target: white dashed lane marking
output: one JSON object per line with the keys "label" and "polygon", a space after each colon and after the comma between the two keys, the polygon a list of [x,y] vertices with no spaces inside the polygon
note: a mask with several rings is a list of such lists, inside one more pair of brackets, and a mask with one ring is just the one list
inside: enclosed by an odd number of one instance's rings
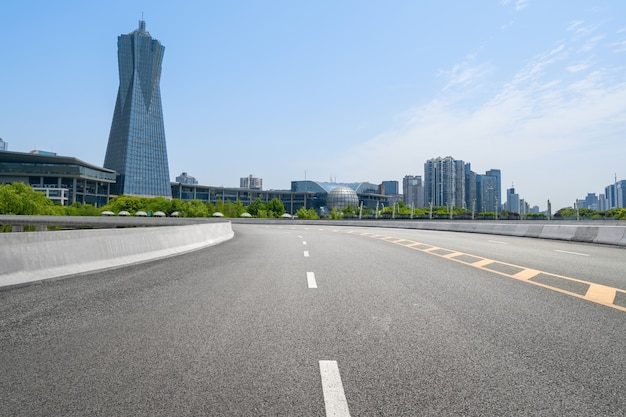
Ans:
{"label": "white dashed lane marking", "polygon": [[319,362],[322,384],[325,407],[327,417],[349,417],[350,415],[339,371],[337,361],[323,360]]}
{"label": "white dashed lane marking", "polygon": [[580,253],[567,251],[561,250],[555,250],[555,252],[557,252],[567,254],[582,256],[591,256],[588,254]]}

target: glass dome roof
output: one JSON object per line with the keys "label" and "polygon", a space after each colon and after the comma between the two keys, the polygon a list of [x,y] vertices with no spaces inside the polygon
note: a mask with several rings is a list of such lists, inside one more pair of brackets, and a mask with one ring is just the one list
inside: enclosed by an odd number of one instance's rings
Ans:
{"label": "glass dome roof", "polygon": [[327,198],[327,206],[331,209],[341,210],[349,206],[356,207],[360,204],[359,203],[358,197],[355,191],[348,187],[342,186],[338,186],[328,193]]}

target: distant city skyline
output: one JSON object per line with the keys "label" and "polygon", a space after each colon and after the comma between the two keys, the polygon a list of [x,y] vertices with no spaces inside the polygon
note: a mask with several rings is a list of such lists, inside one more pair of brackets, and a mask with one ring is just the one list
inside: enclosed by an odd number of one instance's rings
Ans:
{"label": "distant city skyline", "polygon": [[309,5],[288,2],[212,3],[193,1],[177,4],[114,0],[104,3],[34,1],[6,3],[0,16],[0,31],[6,63],[0,69],[0,135],[13,151],[48,150],[99,165],[105,152],[118,81],[115,43],[110,41],[144,15],[152,31],[169,46],[161,86],[169,159],[169,179],[187,171],[202,184],[236,186],[242,174],[253,172],[263,180],[264,189],[286,189],[294,179],[335,177],[339,182],[402,180],[403,176],[420,174],[424,159],[449,155],[471,162],[476,173],[496,167],[502,170],[502,184],[514,184],[519,197],[545,211],[548,198],[554,209],[570,206],[588,193],[602,194],[606,185],[625,178],[626,76],[623,66],[626,50],[625,2],[503,0],[490,3],[398,1],[393,7],[368,0],[354,4],[324,1]]}

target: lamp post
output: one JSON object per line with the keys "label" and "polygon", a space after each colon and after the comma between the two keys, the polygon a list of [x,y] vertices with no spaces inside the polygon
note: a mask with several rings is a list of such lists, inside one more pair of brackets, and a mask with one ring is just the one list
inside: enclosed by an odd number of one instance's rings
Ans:
{"label": "lamp post", "polygon": [[475,209],[476,201],[475,197],[472,201],[472,220],[475,220]]}
{"label": "lamp post", "polygon": [[495,220],[498,220],[498,199],[499,198],[495,197]]}
{"label": "lamp post", "polygon": [[551,203],[549,199],[547,201],[547,208],[548,220],[552,220],[551,209]]}

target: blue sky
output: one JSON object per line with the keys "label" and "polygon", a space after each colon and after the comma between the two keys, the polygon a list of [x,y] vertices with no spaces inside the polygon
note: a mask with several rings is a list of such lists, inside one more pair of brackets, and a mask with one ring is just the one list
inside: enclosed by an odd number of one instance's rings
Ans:
{"label": "blue sky", "polygon": [[343,182],[401,180],[406,175],[422,175],[425,160],[448,155],[471,163],[475,173],[501,168],[504,193],[513,183],[521,198],[544,209],[549,198],[556,210],[591,192],[600,193],[617,177],[626,180],[626,2],[609,0],[587,1],[492,0],[488,1],[238,1],[58,1],[5,2],[0,8],[0,135],[12,151],[49,150],[99,165],[103,163],[118,85],[117,36],[134,31],[143,13],[149,32],[165,46],[161,85],[171,178],[185,171],[207,185],[239,186],[239,178],[251,174],[263,178],[265,189],[289,189],[291,180],[305,179]]}

